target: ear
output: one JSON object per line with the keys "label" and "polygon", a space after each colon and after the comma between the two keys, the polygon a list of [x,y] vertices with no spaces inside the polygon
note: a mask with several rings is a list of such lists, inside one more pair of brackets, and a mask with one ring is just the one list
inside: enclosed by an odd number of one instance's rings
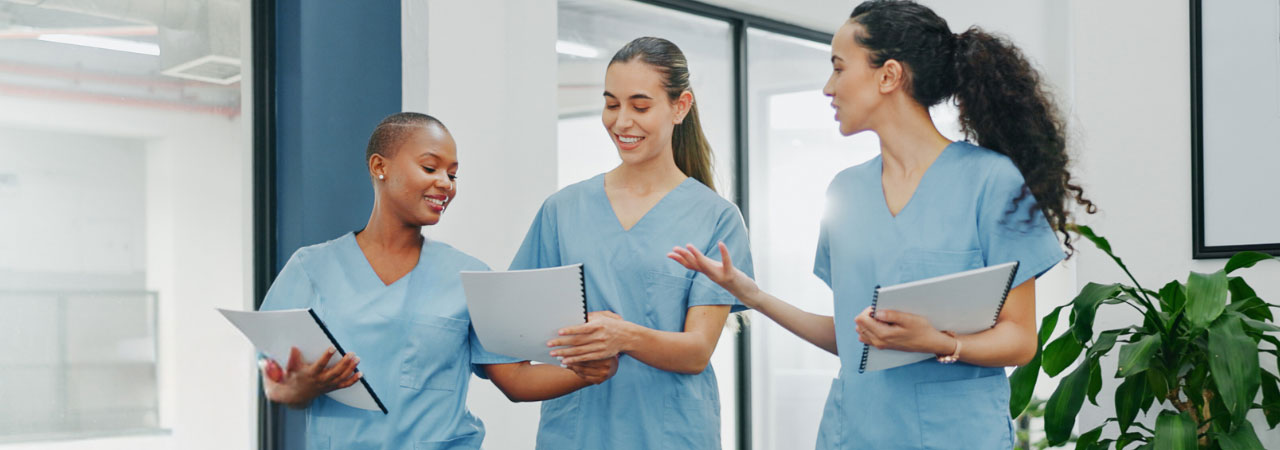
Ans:
{"label": "ear", "polygon": [[368,167],[371,178],[378,179],[379,175],[386,175],[387,169],[387,160],[383,155],[375,153],[368,159]]}
{"label": "ear", "polygon": [[678,124],[682,123],[693,105],[693,93],[687,90],[682,92],[680,96],[676,100],[675,104],[676,108],[676,112],[674,124]]}
{"label": "ear", "polygon": [[893,59],[889,59],[877,70],[876,79],[880,93],[885,94],[891,93],[901,88],[906,81],[906,76],[905,67],[898,61]]}

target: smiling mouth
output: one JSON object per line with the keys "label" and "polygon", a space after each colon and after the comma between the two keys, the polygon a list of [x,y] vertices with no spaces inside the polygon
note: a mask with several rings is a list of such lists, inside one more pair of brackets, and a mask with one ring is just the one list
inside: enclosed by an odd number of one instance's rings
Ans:
{"label": "smiling mouth", "polygon": [[644,139],[643,137],[630,136],[626,136],[618,135],[617,137],[620,142],[628,144],[633,144],[638,142]]}

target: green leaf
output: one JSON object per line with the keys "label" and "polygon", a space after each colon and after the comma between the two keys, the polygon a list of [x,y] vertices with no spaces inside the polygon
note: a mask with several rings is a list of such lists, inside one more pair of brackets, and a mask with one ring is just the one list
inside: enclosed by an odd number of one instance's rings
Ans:
{"label": "green leaf", "polygon": [[1161,344],[1161,334],[1151,334],[1143,337],[1136,342],[1132,342],[1124,345],[1120,348],[1118,372],[1116,376],[1125,378],[1148,369],[1153,357],[1159,349]]}
{"label": "green leaf", "polygon": [[1267,423],[1270,428],[1275,428],[1280,422],[1280,379],[1266,371],[1262,371],[1261,384],[1262,398],[1261,408],[1266,419]]}
{"label": "green leaf", "polygon": [[1251,407],[1260,385],[1260,369],[1256,343],[1245,334],[1240,320],[1230,316],[1224,316],[1222,320],[1215,321],[1209,330],[1208,343],[1210,372],[1224,404],[1230,412],[1233,426],[1243,422],[1248,411]]}
{"label": "green leaf", "polygon": [[1278,259],[1270,255],[1258,252],[1250,251],[1237,253],[1230,258],[1223,270],[1226,273],[1230,273],[1235,270],[1242,268],[1250,268],[1258,262],[1270,259]]}
{"label": "green leaf", "polygon": [[1049,341],[1049,338],[1056,327],[1060,311],[1071,304],[1067,304],[1056,308],[1043,319],[1039,333],[1039,340],[1040,346]]}
{"label": "green leaf", "polygon": [[1270,321],[1274,320],[1269,305],[1259,298],[1255,297],[1251,297],[1234,301],[1225,308],[1224,313],[1237,313],[1254,320],[1265,321]]}
{"label": "green leaf", "polygon": [[1075,337],[1072,333],[1068,332],[1061,335],[1047,346],[1045,348],[1042,355],[1042,363],[1045,373],[1051,377],[1057,376],[1063,370],[1076,360],[1082,350],[1081,344],[1076,341]]}
{"label": "green leaf", "polygon": [[1250,422],[1246,421],[1242,422],[1229,433],[1217,434],[1217,442],[1222,450],[1265,450]]}
{"label": "green leaf", "polygon": [[1176,281],[1172,281],[1161,288],[1158,294],[1160,301],[1162,310],[1174,314],[1182,310],[1185,305],[1186,298],[1185,291],[1185,287],[1180,283]]}
{"label": "green leaf", "polygon": [[1067,442],[1075,423],[1076,417],[1083,403],[1089,383],[1090,373],[1095,362],[1087,359],[1063,379],[1046,404],[1045,427],[1046,435],[1050,444],[1056,446]]}
{"label": "green leaf", "polygon": [[1225,309],[1228,291],[1226,275],[1221,270],[1212,274],[1191,273],[1187,283],[1187,304],[1185,310],[1187,319],[1195,329],[1203,329],[1215,320]]}
{"label": "green leaf", "polygon": [[1129,427],[1133,422],[1141,406],[1141,403],[1147,391],[1147,384],[1145,376],[1132,376],[1125,379],[1117,388],[1115,394],[1115,405],[1116,415],[1121,432],[1127,432]]}
{"label": "green leaf", "polygon": [[1240,318],[1246,326],[1255,330],[1262,332],[1273,332],[1280,331],[1280,326],[1246,317]]}
{"label": "green leaf", "polygon": [[1187,412],[1177,414],[1170,411],[1164,411],[1158,416],[1155,431],[1154,448],[1165,450],[1198,450],[1196,423]]}
{"label": "green leaf", "polygon": [[[1167,370],[1161,361],[1154,360],[1146,372],[1149,392],[1152,394],[1153,399],[1158,399],[1162,401],[1168,397],[1169,391],[1169,386]],[[1146,412],[1149,408],[1151,403],[1143,403],[1143,411]]]}
{"label": "green leaf", "polygon": [[1102,387],[1102,378],[1100,365],[1095,359],[1090,374],[1090,379],[1087,393],[1089,401],[1094,405],[1098,406],[1096,398]]}
{"label": "green leaf", "polygon": [[1232,296],[1232,302],[1249,298],[1258,297],[1256,293],[1246,281],[1241,277],[1235,276],[1233,277],[1229,277],[1228,286]]}
{"label": "green leaf", "polygon": [[1129,433],[1123,433],[1116,441],[1116,450],[1122,450],[1130,444],[1134,442],[1142,440],[1146,438],[1146,436],[1137,432],[1131,432]]}
{"label": "green leaf", "polygon": [[1098,305],[1103,301],[1115,297],[1121,292],[1121,288],[1118,284],[1104,285],[1089,282],[1081,291],[1073,301],[1073,317],[1072,330],[1078,342],[1091,342],[1093,332],[1093,324]]}
{"label": "green leaf", "polygon": [[1092,359],[1097,359],[1109,352],[1114,346],[1118,337],[1124,333],[1129,332],[1131,328],[1121,328],[1123,329],[1108,330],[1099,334],[1097,339],[1093,345],[1089,349],[1086,356]]}
{"label": "green leaf", "polygon": [[1080,435],[1076,442],[1075,450],[1087,450],[1095,447],[1100,437],[1103,430],[1104,424]]}
{"label": "green leaf", "polygon": [[1041,366],[1041,352],[1038,352],[1031,362],[1014,370],[1009,378],[1010,388],[1010,417],[1017,418],[1025,411],[1033,393]]}

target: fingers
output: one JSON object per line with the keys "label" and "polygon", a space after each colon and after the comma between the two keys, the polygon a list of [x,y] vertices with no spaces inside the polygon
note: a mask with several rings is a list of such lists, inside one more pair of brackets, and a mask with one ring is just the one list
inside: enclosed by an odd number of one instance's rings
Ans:
{"label": "fingers", "polygon": [[282,382],[284,378],[284,374],[283,370],[274,360],[266,359],[262,365],[262,369],[264,376],[269,380],[276,383]]}
{"label": "fingers", "polygon": [[[547,347],[571,347],[583,345],[594,341],[595,340],[588,335],[571,335],[553,339],[547,343]],[[553,356],[558,356],[555,350],[550,354]]]}
{"label": "fingers", "polygon": [[320,380],[326,383],[333,383],[350,377],[359,361],[359,359],[354,353],[350,353],[342,357],[339,362],[332,367],[324,371],[320,376]]}
{"label": "fingers", "polygon": [[676,261],[689,270],[700,271],[700,267],[698,267],[693,257],[688,251],[678,247],[674,247],[672,252],[667,254],[668,258]]}
{"label": "fingers", "polygon": [[362,372],[354,372],[336,386],[333,390],[343,389],[352,386],[362,378],[363,374]]}
{"label": "fingers", "polygon": [[336,353],[336,348],[330,347],[313,363],[310,365],[309,370],[314,374],[321,374],[327,366],[332,356]]}
{"label": "fingers", "polygon": [[[561,348],[551,352],[551,356],[563,358],[562,362],[565,364],[569,363],[568,359],[571,357],[579,357],[583,355],[599,352],[607,348],[605,344],[601,343],[590,343],[590,344]],[[579,358],[578,361],[587,361],[600,358],[583,359]]]}
{"label": "fingers", "polygon": [[558,334],[562,336],[588,334],[598,330],[601,326],[597,323],[589,323],[563,328],[558,331]]}
{"label": "fingers", "polygon": [[602,348],[596,351],[588,352],[577,356],[569,357],[565,357],[562,361],[563,364],[578,364],[589,361],[611,358],[617,354],[611,353],[601,345]]}
{"label": "fingers", "polygon": [[733,269],[729,252],[726,245],[722,242],[718,242],[718,247],[720,251],[721,257],[721,261],[723,269],[723,274],[727,276]]}
{"label": "fingers", "polygon": [[290,355],[286,365],[286,372],[294,372],[302,368],[304,364],[302,355],[299,349],[295,347],[291,347]]}

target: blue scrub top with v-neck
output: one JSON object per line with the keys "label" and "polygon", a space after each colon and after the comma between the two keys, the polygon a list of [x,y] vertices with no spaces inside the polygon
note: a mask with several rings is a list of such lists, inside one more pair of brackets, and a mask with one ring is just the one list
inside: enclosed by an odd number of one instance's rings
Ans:
{"label": "blue scrub top with v-neck", "polygon": [[[719,259],[718,242],[725,242],[737,268],[750,275],[753,266],[745,227],[738,208],[693,178],[684,179],[628,230],[622,227],[605,192],[603,174],[565,188],[545,200],[510,268],[514,270],[583,263],[588,311],[610,310],[629,321],[655,330],[683,332],[687,309],[698,305],[729,305],[733,311],[745,309],[738,300],[701,274],[688,270],[665,256],[673,247],[692,244],[713,258]],[[700,374],[689,375],[660,370],[623,355],[616,375],[610,380],[543,403],[537,443],[539,449],[651,449],[655,448],[720,449],[720,406],[715,375],[710,365]]]}
{"label": "blue scrub top with v-neck", "polygon": [[388,414],[351,407],[320,395],[307,408],[306,449],[479,449],[485,433],[483,423],[469,412],[465,405],[471,372],[486,377],[479,365],[518,362],[512,358],[485,352],[472,328],[459,276],[461,270],[489,270],[484,263],[441,242],[425,240],[416,267],[403,277],[388,285],[376,275],[351,232],[331,241],[297,250],[271,286],[260,310],[312,308],[345,351],[353,352],[360,358],[359,369],[388,410]]}
{"label": "blue scrub top with v-neck", "polygon": [[1065,256],[1060,244],[1026,187],[1021,173],[1007,156],[962,141],[948,145],[924,174],[911,198],[895,217],[887,208],[881,179],[883,162],[881,156],[838,173],[827,190],[827,208],[821,228],[813,272],[833,289],[837,342],[842,369],[832,384],[823,414],[817,447],[821,449],[986,449],[1009,448],[1014,444],[1009,409],[1009,385],[1003,368],[958,363],[945,365],[931,359],[898,368],[858,373],[863,346],[858,340],[854,318],[871,303],[875,286],[895,284],[1012,261],[1020,261],[1013,287],[1045,273]]}

